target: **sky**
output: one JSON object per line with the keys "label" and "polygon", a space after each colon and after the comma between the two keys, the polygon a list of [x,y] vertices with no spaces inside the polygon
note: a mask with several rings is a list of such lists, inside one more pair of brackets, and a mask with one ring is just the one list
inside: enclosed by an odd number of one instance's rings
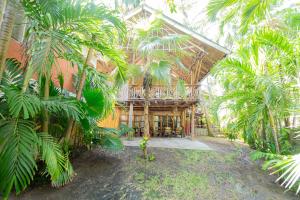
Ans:
{"label": "sky", "polygon": [[171,13],[169,8],[166,3],[166,0],[146,0],[146,4],[156,9],[161,10],[162,10],[164,14],[174,19],[183,24],[188,24],[186,23],[192,24],[193,28],[196,28],[197,31],[201,33],[205,33],[205,36],[210,39],[215,40],[217,39],[218,35],[218,25],[211,22],[208,22],[206,12],[206,7],[209,1],[210,0],[175,0],[175,4],[177,5],[177,12],[175,13]]}
{"label": "sky", "polygon": [[[208,22],[206,14],[206,7],[209,0],[174,0],[177,7],[177,13],[171,13],[169,8],[166,2],[168,0],[145,0],[145,3],[149,6],[162,12],[166,15],[184,25],[191,24],[196,31],[197,32],[214,41],[218,39],[219,33],[218,29],[218,25]],[[109,4],[112,8],[114,5],[114,0],[95,0],[102,3]]]}

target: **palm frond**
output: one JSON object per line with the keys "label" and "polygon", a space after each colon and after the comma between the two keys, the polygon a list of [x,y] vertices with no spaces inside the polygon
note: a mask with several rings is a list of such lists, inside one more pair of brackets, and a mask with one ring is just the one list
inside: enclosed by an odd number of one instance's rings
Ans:
{"label": "palm frond", "polygon": [[100,117],[103,113],[105,108],[105,98],[102,91],[98,89],[96,89],[86,88],[83,93],[83,95],[85,99],[85,110],[87,110],[88,114],[88,116],[98,118],[96,117]]}
{"label": "palm frond", "polygon": [[170,64],[166,61],[160,61],[159,63],[153,62],[152,61],[150,69],[152,71],[150,72],[152,77],[157,81],[161,81],[161,82],[166,84],[170,84],[171,80],[171,68]]}
{"label": "palm frond", "polygon": [[69,182],[72,178],[74,174],[73,175],[73,170],[67,155],[64,154],[58,142],[50,135],[46,133],[38,133],[39,142],[39,146],[41,154],[41,158],[46,164],[46,173],[50,175],[51,179],[52,185],[57,187],[65,184]]}
{"label": "palm frond", "polygon": [[111,128],[108,128],[98,127],[94,129],[94,135],[93,140],[92,140],[94,144],[97,144],[101,146],[102,148],[110,150],[121,150],[125,147],[124,146],[120,138],[119,131],[119,130]]}
{"label": "palm frond", "polygon": [[176,90],[178,92],[178,96],[179,95],[184,98],[187,96],[187,93],[184,80],[180,79],[177,81]]}
{"label": "palm frond", "polygon": [[13,58],[9,58],[7,59],[6,60],[6,66],[4,74],[3,79],[2,78],[3,85],[6,85],[11,86],[9,85],[21,86],[21,85],[23,81],[23,74],[21,69],[20,68],[21,63],[17,60]]}
{"label": "palm frond", "polygon": [[25,120],[17,119],[8,119],[4,120],[0,120],[0,130],[1,134],[0,143],[0,164],[1,162],[0,175],[0,192],[1,190],[6,198],[13,188],[15,189],[17,194],[24,190],[30,183],[35,173],[36,168],[35,157],[37,154],[37,143],[38,139],[35,132],[33,128],[34,126],[33,122]]}
{"label": "palm frond", "polygon": [[231,6],[238,2],[238,0],[210,0],[207,6],[207,14],[211,20],[216,20],[216,18],[219,12],[226,8]]}
{"label": "palm frond", "polygon": [[48,100],[42,100],[41,102],[42,104],[50,113],[55,114],[59,114],[63,113],[66,117],[71,118],[77,121],[79,121],[83,116],[83,111],[78,101],[78,100],[71,98],[53,97]]}
{"label": "palm frond", "polygon": [[268,29],[264,29],[256,32],[254,40],[259,43],[262,44],[267,45],[271,47],[275,47],[286,53],[286,55],[292,56],[294,54],[294,50],[293,46],[290,42],[289,38],[286,37],[280,33],[280,32]]}
{"label": "palm frond", "polygon": [[271,153],[267,153],[259,151],[255,151],[251,153],[250,156],[252,160],[258,160],[263,158],[267,160],[280,159],[281,159],[284,157],[281,155]]}
{"label": "palm frond", "polygon": [[40,99],[36,96],[28,93],[24,93],[20,90],[17,88],[10,87],[5,89],[5,96],[6,94],[10,113],[11,115],[17,118],[20,116],[26,119],[33,117],[40,111],[41,107],[41,103]]}
{"label": "palm frond", "polygon": [[280,184],[283,186],[288,189],[290,189],[295,186],[297,187],[297,189],[296,193],[298,194],[300,190],[300,154],[296,154],[298,155],[289,156],[285,156],[283,159],[279,160],[276,160],[275,164],[269,169],[278,169],[271,174],[280,173],[278,172],[282,173],[276,181],[283,180],[285,180]]}

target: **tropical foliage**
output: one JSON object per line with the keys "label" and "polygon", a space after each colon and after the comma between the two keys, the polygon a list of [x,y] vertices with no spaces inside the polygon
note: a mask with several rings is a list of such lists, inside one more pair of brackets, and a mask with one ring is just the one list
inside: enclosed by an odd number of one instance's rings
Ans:
{"label": "tropical foliage", "polygon": [[[4,15],[1,12],[1,41],[10,41],[15,15],[14,9],[24,9],[27,18],[26,33],[24,38],[25,60],[22,64],[14,59],[7,59],[5,65],[1,63],[0,90],[0,157],[1,166],[0,173],[0,191],[6,199],[12,189],[18,194],[24,190],[33,179],[37,171],[44,170],[38,163],[42,162],[45,167],[45,171],[41,173],[51,179],[52,185],[57,187],[65,184],[71,180],[74,173],[69,158],[69,144],[89,146],[93,144],[104,148],[118,150],[124,148],[119,138],[121,131],[98,127],[97,122],[113,110],[116,90],[125,80],[124,72],[126,67],[123,53],[117,47],[127,33],[124,25],[115,12],[111,11],[103,6],[94,4],[93,1],[65,0],[37,0],[33,1],[21,0],[15,5],[10,1],[4,5],[6,9]],[[64,90],[64,74],[58,73],[58,84],[54,84],[53,71],[60,72],[60,58],[69,61],[69,67],[78,67],[77,81],[75,78],[76,99],[71,92]],[[117,67],[113,75],[104,75],[91,66],[92,58],[96,55],[100,55]],[[5,58],[9,42],[1,43],[1,61]],[[76,135],[69,134],[76,131]]]}
{"label": "tropical foliage", "polygon": [[[223,124],[228,136],[242,137],[253,149],[272,154],[290,154],[293,150],[293,145],[295,133],[291,118],[299,112],[299,72],[300,68],[299,61],[300,50],[299,41],[299,7],[290,8],[287,1],[244,1],[210,0],[206,11],[212,20],[219,20],[222,28],[226,27],[235,30],[233,37],[238,41],[232,45],[235,47],[232,54],[218,63],[213,70],[214,77],[218,80],[223,90],[223,95],[216,97],[211,107],[216,120]],[[281,172],[279,179],[284,179],[283,185],[290,189],[300,181],[298,155],[289,156],[279,156],[275,158],[267,157],[273,161],[267,162],[273,167],[269,169],[279,169],[273,173]]]}
{"label": "tropical foliage", "polygon": [[46,166],[45,174],[50,175],[53,186],[60,186],[70,181],[73,175],[73,170],[68,157],[68,152],[63,151],[62,147],[53,136],[46,132],[40,132],[41,120],[41,111],[45,110],[54,115],[60,113],[61,116],[73,118],[78,120],[82,115],[82,111],[76,99],[63,97],[44,100],[39,97],[40,89],[41,89],[37,83],[31,84],[27,92],[23,93],[20,87],[24,81],[24,77],[19,67],[20,63],[13,59],[6,61],[7,65],[4,75],[1,86],[0,108],[1,112],[0,127],[1,136],[0,143],[0,160],[2,164],[0,174],[1,180],[0,188],[6,198],[13,187],[17,194],[26,188],[32,180],[37,169],[36,160],[41,160],[45,162]]}

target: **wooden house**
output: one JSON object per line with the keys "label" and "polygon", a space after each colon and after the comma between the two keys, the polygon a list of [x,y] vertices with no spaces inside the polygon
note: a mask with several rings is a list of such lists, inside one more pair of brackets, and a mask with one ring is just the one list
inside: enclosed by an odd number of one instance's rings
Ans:
{"label": "wooden house", "polygon": [[[155,15],[163,20],[163,27],[160,31],[159,35],[170,34],[183,34],[188,35],[190,39],[179,47],[189,52],[188,56],[181,57],[181,63],[190,70],[186,71],[177,67],[172,69],[172,84],[167,86],[163,85],[153,84],[150,91],[149,107],[145,110],[144,90],[141,80],[132,80],[122,88],[119,94],[117,107],[113,115],[104,120],[100,123],[102,126],[118,128],[121,124],[125,124],[134,129],[136,135],[143,135],[145,126],[144,115],[147,111],[149,115],[149,124],[151,136],[178,134],[189,135],[193,136],[195,133],[195,128],[199,127],[203,123],[201,117],[202,113],[197,113],[196,109],[196,105],[199,100],[199,83],[209,72],[213,65],[229,53],[227,49],[210,40],[204,36],[197,33],[161,13],[157,15],[157,11],[147,5],[143,4],[126,15],[125,18],[129,32],[139,23],[149,20]],[[129,38],[128,45],[124,47],[128,55],[128,62],[134,64],[142,62],[138,55],[134,55],[130,45],[130,36]],[[176,86],[176,82],[179,78],[185,81],[186,94],[184,97],[180,95]],[[112,70],[109,66],[101,63],[101,68],[108,72]],[[167,45],[163,50],[171,52]]]}

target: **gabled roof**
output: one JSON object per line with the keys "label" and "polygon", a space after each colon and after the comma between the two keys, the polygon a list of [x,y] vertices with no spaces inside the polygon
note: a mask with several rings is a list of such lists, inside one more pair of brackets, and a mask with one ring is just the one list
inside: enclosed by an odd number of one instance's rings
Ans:
{"label": "gabled roof", "polygon": [[191,79],[191,85],[196,83],[205,77],[215,63],[226,56],[230,51],[224,47],[211,40],[204,36],[188,28],[182,24],[174,20],[155,9],[145,4],[141,4],[140,6],[127,13],[124,18],[127,23],[134,23],[141,18],[146,18],[159,13],[158,18],[162,19],[167,31],[171,33],[175,33],[188,35],[191,38],[188,44],[181,48],[189,49],[193,54],[193,56],[184,59],[185,63],[184,63],[193,73],[193,75],[189,74],[185,74],[182,72],[178,71],[177,75],[178,74],[185,77],[185,79]]}
{"label": "gabled roof", "polygon": [[[201,34],[198,33],[188,28],[182,24],[167,16],[163,14],[161,14],[161,19],[165,22],[173,26],[181,31],[186,34],[202,42],[215,48],[220,51],[221,51],[225,54],[229,54],[231,52],[228,49],[209,39]],[[131,11],[125,16],[125,20],[127,20],[136,15],[144,10],[152,14],[158,13],[159,11],[143,3],[139,6]]]}

